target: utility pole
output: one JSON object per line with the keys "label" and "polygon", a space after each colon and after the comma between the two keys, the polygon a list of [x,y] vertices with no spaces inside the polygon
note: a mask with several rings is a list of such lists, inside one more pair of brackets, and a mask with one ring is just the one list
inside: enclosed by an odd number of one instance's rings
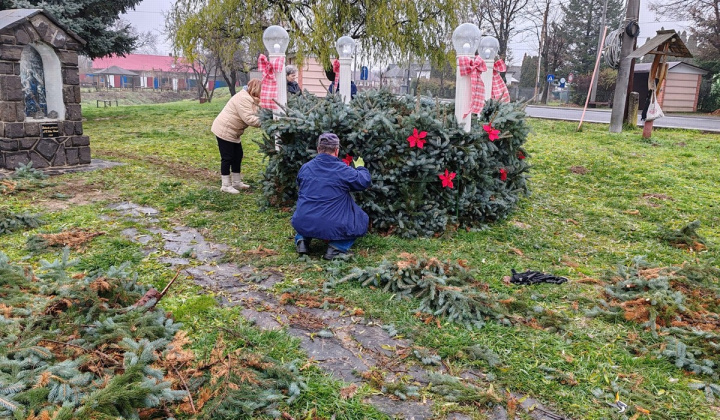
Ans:
{"label": "utility pole", "polygon": [[[618,133],[622,131],[624,111],[626,105],[627,95],[627,90],[631,76],[632,59],[628,58],[634,47],[634,37],[630,36],[627,30],[622,33],[622,45],[620,57],[620,62],[614,95],[609,132]],[[637,23],[639,16],[640,0],[628,0],[626,14],[626,18],[623,24],[627,28],[628,25],[633,22]]]}
{"label": "utility pole", "polygon": [[541,69],[542,55],[545,45],[547,34],[547,22],[549,11],[550,5],[552,0],[546,0],[546,6],[543,18],[543,25],[541,31],[538,60],[537,66],[536,77],[535,89],[534,91],[533,102],[537,101],[539,82],[540,84],[540,75]]}
{"label": "utility pole", "polygon": [[[607,10],[608,0],[605,0],[604,3],[602,16],[601,27],[600,25],[601,31],[599,32],[598,47],[597,45],[598,51],[601,47],[602,41],[602,28],[605,28],[606,24],[606,14]],[[596,94],[599,75],[599,72],[596,72],[594,78],[592,82],[592,87],[589,102],[593,104],[596,100]]]}

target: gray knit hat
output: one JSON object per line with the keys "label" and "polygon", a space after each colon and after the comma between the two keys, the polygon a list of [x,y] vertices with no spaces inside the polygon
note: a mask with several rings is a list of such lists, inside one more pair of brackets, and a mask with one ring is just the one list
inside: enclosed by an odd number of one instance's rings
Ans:
{"label": "gray knit hat", "polygon": [[340,142],[338,136],[333,133],[324,133],[319,136],[317,143],[317,147],[323,146],[331,148],[339,148]]}

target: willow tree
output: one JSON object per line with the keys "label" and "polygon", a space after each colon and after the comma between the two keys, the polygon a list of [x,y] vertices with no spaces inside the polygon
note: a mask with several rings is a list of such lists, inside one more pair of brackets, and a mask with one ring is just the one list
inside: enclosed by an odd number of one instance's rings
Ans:
{"label": "willow tree", "polygon": [[325,0],[176,0],[168,25],[175,46],[187,56],[200,46],[215,52],[226,65],[237,53],[244,51],[253,58],[261,48],[262,30],[270,24],[277,24],[287,28],[291,38],[290,50],[302,61],[304,57],[313,56],[328,67],[331,58],[336,55],[334,44],[340,36],[347,35],[359,42],[362,53],[375,60],[422,61],[429,59],[437,65],[451,57],[450,35],[457,24],[457,11],[465,8],[470,0],[367,0],[363,1]]}
{"label": "willow tree", "polygon": [[447,60],[452,50],[449,46],[450,35],[458,23],[457,11],[467,8],[468,0],[377,0],[357,1],[333,0],[302,0],[304,1],[274,2],[278,5],[284,5],[276,10],[281,13],[281,19],[288,23],[293,32],[292,36],[298,53],[302,55],[313,55],[326,64],[335,53],[333,46],[339,36],[347,35],[359,41],[362,52],[376,59],[399,61],[423,61],[428,58],[437,65]]}
{"label": "willow tree", "polygon": [[[206,75],[218,71],[229,87],[231,94],[235,95],[235,85],[238,79],[238,73],[247,73],[252,67],[260,50],[263,27],[266,26],[267,19],[254,8],[252,1],[242,2],[235,0],[176,0],[166,18],[166,28],[176,52],[184,56],[188,63],[203,63],[201,73]],[[206,92],[206,97],[210,99]]]}

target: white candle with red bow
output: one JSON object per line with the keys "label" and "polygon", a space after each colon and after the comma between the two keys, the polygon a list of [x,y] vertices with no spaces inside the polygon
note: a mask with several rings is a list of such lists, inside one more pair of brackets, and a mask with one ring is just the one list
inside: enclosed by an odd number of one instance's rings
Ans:
{"label": "white candle with red bow", "polygon": [[[285,29],[276,25],[271,25],[263,32],[263,42],[268,51],[269,55],[268,61],[274,71],[274,82],[276,92],[272,92],[274,97],[273,100],[283,107],[287,104],[287,96],[285,64],[285,53],[289,43],[289,35]],[[284,112],[281,107],[276,106],[272,106],[273,112],[277,114]],[[264,80],[264,85],[268,85],[268,81]]]}
{"label": "white candle with red bow", "polygon": [[489,71],[484,72],[482,75],[482,80],[485,87],[485,100],[490,99],[492,94],[493,70],[495,61],[499,48],[499,42],[495,37],[487,36],[481,39],[479,47],[479,53],[481,57],[485,62],[486,66]]}
{"label": "white candle with red bow", "polygon": [[455,115],[459,125],[468,133],[471,129],[471,114],[469,111],[471,107],[472,74],[461,71],[462,62],[474,56],[480,41],[481,33],[476,25],[468,23],[463,23],[455,29],[452,35],[452,41],[457,57],[456,87],[455,104]]}

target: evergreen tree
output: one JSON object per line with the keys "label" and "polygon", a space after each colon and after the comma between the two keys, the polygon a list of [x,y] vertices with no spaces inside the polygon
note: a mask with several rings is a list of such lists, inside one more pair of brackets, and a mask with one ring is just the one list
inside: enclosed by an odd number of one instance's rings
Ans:
{"label": "evergreen tree", "polygon": [[536,81],[537,64],[538,56],[530,56],[526,54],[523,58],[521,66],[520,82],[519,85],[522,88],[534,88]]}
{"label": "evergreen tree", "polygon": [[[560,29],[563,35],[568,41],[566,51],[569,70],[577,74],[583,74],[592,72],[597,54],[598,39],[603,30],[601,26],[604,0],[569,0],[561,4],[564,17]],[[607,0],[606,25],[609,31],[618,28],[624,17],[623,8],[624,4],[623,0]]]}
{"label": "evergreen tree", "polygon": [[132,35],[130,26],[126,25],[116,28],[112,27],[119,19],[119,15],[135,8],[142,0],[116,0],[112,1],[100,0],[0,0],[0,10],[14,8],[41,8],[47,11],[67,28],[75,32],[88,43],[83,48],[82,53],[92,58],[96,58],[114,54],[124,55],[131,53],[138,38]]}

